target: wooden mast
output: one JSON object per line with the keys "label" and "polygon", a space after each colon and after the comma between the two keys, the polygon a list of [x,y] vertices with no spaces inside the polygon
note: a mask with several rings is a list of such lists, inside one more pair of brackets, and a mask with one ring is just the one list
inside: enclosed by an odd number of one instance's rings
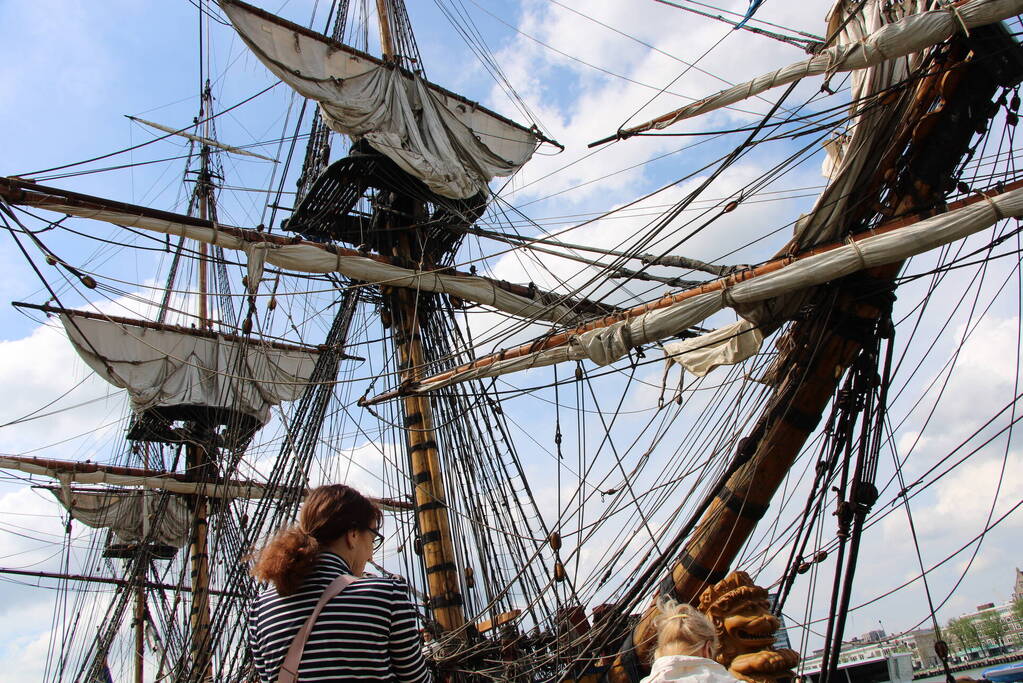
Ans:
{"label": "wooden mast", "polygon": [[[436,437],[432,407],[427,396],[408,396],[403,399],[405,422],[419,533],[419,539],[427,581],[427,592],[434,619],[442,631],[447,632],[463,627],[465,620],[447,509],[444,479]],[[391,298],[396,328],[396,342],[402,381],[415,381],[422,376],[425,358],[421,336],[419,296],[415,291],[403,288],[396,291]],[[408,237],[403,235],[398,251],[408,253]]]}
{"label": "wooden mast", "polygon": [[[465,616],[450,526],[441,460],[434,424],[433,409],[427,396],[410,396],[403,400],[404,418],[418,529],[418,546],[422,555],[427,584],[428,606],[440,632],[453,632],[464,626]],[[416,381],[422,377],[426,358],[422,342],[421,317],[425,314],[424,301],[416,290],[401,287],[385,297],[394,325],[400,375],[403,381]],[[400,263],[424,266],[422,250],[414,247],[423,243],[419,229],[410,224],[406,230],[398,231],[393,250],[394,259]],[[395,46],[388,13],[389,0],[376,0],[383,58],[389,62],[395,59]],[[395,202],[411,216],[425,218],[425,207],[422,202],[394,194]],[[394,225],[401,212],[389,212],[385,219],[388,230],[399,226]]]}
{"label": "wooden mast", "polygon": [[393,61],[395,56],[394,44],[388,11],[388,0],[376,0],[382,55],[385,61]]}
{"label": "wooden mast", "polygon": [[[209,639],[211,618],[209,596],[208,523],[208,498],[201,494],[194,496],[190,551],[192,595],[190,610],[190,656],[192,680],[200,681],[211,678],[212,662]],[[208,478],[214,458],[215,447],[213,443],[215,436],[209,428],[199,422],[193,422],[192,434],[186,446],[186,472],[197,482]],[[209,200],[213,196],[209,167],[210,147],[204,143],[200,152],[201,164],[196,188],[200,220],[208,220],[210,211]],[[211,327],[207,307],[207,244],[200,243],[198,302],[199,328],[205,330]],[[211,101],[207,84],[203,94],[203,111],[208,114]],[[210,138],[208,129],[204,137]]]}
{"label": "wooden mast", "polygon": [[[149,566],[150,556],[146,544],[142,543],[139,547],[142,554],[139,560],[141,568],[137,573],[138,582],[135,588],[134,633],[135,683],[144,683],[144,668],[145,646],[144,634],[147,606],[145,580]],[[148,538],[150,521],[149,512],[145,503],[146,499],[143,494],[142,519],[143,539]],[[143,447],[143,466],[148,469],[149,463],[148,451]]]}
{"label": "wooden mast", "polygon": [[145,587],[140,583],[136,588],[136,599],[134,621],[134,655],[135,659],[134,676],[135,683],[143,683],[144,679],[144,634],[146,607],[146,602]]}

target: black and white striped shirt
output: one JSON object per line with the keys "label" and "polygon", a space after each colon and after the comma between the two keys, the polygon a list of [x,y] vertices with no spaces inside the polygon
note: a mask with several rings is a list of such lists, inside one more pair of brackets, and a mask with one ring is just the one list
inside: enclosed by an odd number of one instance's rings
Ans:
{"label": "black and white striped shirt", "polygon": [[[424,659],[416,614],[409,600],[407,589],[401,582],[392,579],[364,577],[351,585],[324,606],[311,632],[301,660],[298,679],[303,683],[334,681],[382,681],[406,683],[425,683],[432,680]],[[276,681],[287,650],[301,626],[311,613],[328,584],[339,575],[351,572],[346,562],[336,554],[324,552],[298,592],[283,598],[273,589],[263,592],[253,604],[249,617],[249,638],[256,670],[262,683],[272,683]]]}

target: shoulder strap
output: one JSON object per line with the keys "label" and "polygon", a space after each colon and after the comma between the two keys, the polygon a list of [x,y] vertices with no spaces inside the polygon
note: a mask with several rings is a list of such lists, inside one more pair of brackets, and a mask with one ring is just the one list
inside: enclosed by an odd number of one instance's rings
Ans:
{"label": "shoulder strap", "polygon": [[314,609],[294,638],[286,654],[278,676],[277,683],[296,683],[298,679],[298,668],[310,633],[321,611],[326,604],[358,579],[354,576],[349,574],[342,574],[332,581],[324,591]]}

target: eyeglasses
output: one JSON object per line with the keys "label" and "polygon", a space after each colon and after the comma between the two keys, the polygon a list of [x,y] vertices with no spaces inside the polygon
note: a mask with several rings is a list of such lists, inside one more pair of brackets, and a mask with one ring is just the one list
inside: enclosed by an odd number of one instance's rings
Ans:
{"label": "eyeglasses", "polygon": [[371,528],[366,530],[370,531],[374,535],[373,544],[373,549],[378,550],[382,547],[385,541],[385,536],[376,529]]}

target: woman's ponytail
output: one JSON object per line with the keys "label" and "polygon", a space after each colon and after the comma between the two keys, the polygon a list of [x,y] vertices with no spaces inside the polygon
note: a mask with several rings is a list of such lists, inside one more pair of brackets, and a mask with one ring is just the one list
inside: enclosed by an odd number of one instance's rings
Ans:
{"label": "woman's ponytail", "polygon": [[251,573],[257,580],[272,583],[280,596],[285,596],[295,593],[315,563],[321,551],[321,546],[315,537],[307,533],[298,525],[293,525],[282,530],[272,538],[268,544],[259,552]]}
{"label": "woman's ponytail", "polygon": [[256,556],[251,572],[257,580],[273,583],[279,595],[284,596],[297,592],[303,581],[312,569],[324,548],[351,530],[373,529],[379,526],[382,516],[380,509],[371,501],[356,490],[341,484],[317,487],[309,492],[300,510],[299,523],[279,531]]}

